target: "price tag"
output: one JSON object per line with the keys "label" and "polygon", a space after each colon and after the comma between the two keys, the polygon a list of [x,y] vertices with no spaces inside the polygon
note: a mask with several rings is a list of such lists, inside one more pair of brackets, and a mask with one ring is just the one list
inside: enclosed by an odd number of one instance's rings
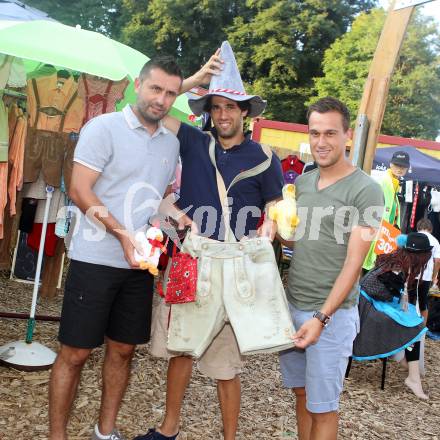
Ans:
{"label": "price tag", "polygon": [[397,249],[396,237],[401,234],[400,230],[389,223],[383,220],[380,227],[376,244],[374,251],[377,255],[393,253],[392,252]]}

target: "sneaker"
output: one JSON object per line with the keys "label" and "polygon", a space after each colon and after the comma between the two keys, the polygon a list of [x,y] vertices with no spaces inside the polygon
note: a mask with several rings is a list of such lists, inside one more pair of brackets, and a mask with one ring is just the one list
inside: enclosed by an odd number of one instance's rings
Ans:
{"label": "sneaker", "polygon": [[[121,435],[117,429],[113,429],[111,433],[110,433],[108,438],[107,436],[105,437],[109,439],[107,440],[126,440],[126,438]],[[102,440],[96,433],[95,429],[94,428],[91,438],[91,440]]]}
{"label": "sneaker", "polygon": [[160,433],[153,428],[143,435],[137,436],[132,440],[175,440],[179,433],[173,436],[166,436]]}

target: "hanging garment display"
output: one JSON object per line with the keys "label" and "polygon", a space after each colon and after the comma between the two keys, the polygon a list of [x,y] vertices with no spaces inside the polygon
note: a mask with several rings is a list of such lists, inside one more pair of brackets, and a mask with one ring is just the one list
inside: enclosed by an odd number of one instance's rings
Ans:
{"label": "hanging garment display", "polygon": [[[8,126],[8,120],[7,111],[2,98],[2,92],[0,91],[0,239],[3,238],[3,224],[4,210],[6,206],[7,200],[8,158],[8,145],[9,141]],[[0,89],[4,89],[6,85],[9,75],[12,57],[5,55],[0,55]]]}
{"label": "hanging garment display", "polygon": [[[26,86],[26,75],[23,61],[8,55],[0,54],[0,162],[8,162],[9,131],[8,116],[8,110],[5,105],[2,98],[3,93],[2,90],[8,87],[20,88]],[[3,206],[7,191],[7,175],[6,178],[4,169],[2,172],[2,179],[0,185],[0,204],[1,216],[3,213],[4,206]]]}
{"label": "hanging garment display", "polygon": [[130,82],[126,79],[118,81],[114,81],[87,74],[82,74],[78,82],[78,95],[83,99],[85,112],[84,123],[99,115],[115,111],[116,103],[124,97],[124,92]]}
{"label": "hanging garment display", "polygon": [[[73,155],[72,149],[75,142],[72,139],[71,132],[66,132],[66,124],[69,118],[71,112],[73,109],[75,116],[70,118],[70,126],[72,126],[73,120],[79,116],[83,117],[83,113],[78,113],[78,109],[73,108],[78,106],[79,101],[82,106],[82,100],[78,100],[77,92],[71,93],[69,99],[57,104],[66,106],[61,109],[52,106],[48,107],[43,107],[43,102],[40,96],[40,89],[37,81],[47,78],[43,78],[30,80],[32,95],[35,101],[33,126],[28,128],[25,151],[24,174],[24,182],[32,182],[36,181],[41,170],[45,182],[50,185],[56,187],[60,187],[65,156],[72,157]],[[36,129],[35,127],[40,127],[41,120],[45,121],[43,126],[47,127],[56,128],[56,132],[40,128]],[[60,94],[57,90],[55,93],[57,99],[52,101],[61,101]],[[56,126],[54,120],[49,125],[48,121],[50,117],[57,119]],[[77,124],[76,129],[79,130],[81,123],[76,120]],[[73,81],[73,78],[66,81]]]}
{"label": "hanging garment display", "polygon": [[8,162],[0,162],[0,239],[4,238],[3,237],[4,216],[4,212],[7,202],[7,190],[8,168]]}
{"label": "hanging garment display", "polygon": [[0,94],[0,239],[3,239],[3,226],[4,212],[7,202],[7,193],[8,171],[8,146],[9,142],[8,125],[8,117],[7,110],[3,102],[1,91]]}
{"label": "hanging garment display", "polygon": [[0,162],[8,162],[8,150],[9,138],[8,117],[8,112],[6,107],[2,99],[3,95],[2,91],[0,91]]}
{"label": "hanging garment display", "polygon": [[27,128],[27,121],[22,109],[17,106],[17,104],[13,104],[10,108],[9,113],[9,142],[10,146],[9,151],[9,155],[10,173],[8,185],[9,205],[9,212],[11,216],[16,215],[16,197],[17,191],[21,190],[23,182],[23,173],[24,151]]}
{"label": "hanging garment display", "polygon": [[[0,54],[0,239],[3,239],[4,229],[3,231],[5,210],[7,204],[8,194],[9,153],[10,135],[9,131],[8,110],[3,100],[3,91],[7,86],[14,87],[23,87],[26,83],[26,79],[23,62],[9,55]],[[15,201],[14,208],[15,210]]]}

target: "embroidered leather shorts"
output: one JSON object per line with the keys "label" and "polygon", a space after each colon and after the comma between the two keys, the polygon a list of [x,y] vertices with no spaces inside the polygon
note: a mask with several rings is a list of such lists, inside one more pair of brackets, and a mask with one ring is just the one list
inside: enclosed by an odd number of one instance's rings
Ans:
{"label": "embroidered leather shorts", "polygon": [[65,180],[67,187],[70,182],[73,154],[76,143],[72,138],[69,133],[40,130],[28,126],[25,149],[25,157],[23,175],[23,179],[24,183],[36,182],[41,171],[45,183],[55,187],[60,187],[64,167]]}

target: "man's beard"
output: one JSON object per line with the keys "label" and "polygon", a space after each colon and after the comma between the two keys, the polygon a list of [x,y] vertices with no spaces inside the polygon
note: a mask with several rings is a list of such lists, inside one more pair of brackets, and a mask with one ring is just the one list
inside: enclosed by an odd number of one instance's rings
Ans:
{"label": "man's beard", "polygon": [[235,137],[239,132],[239,128],[235,127],[231,127],[230,129],[226,130],[222,130],[221,128],[217,127],[215,127],[218,134],[221,138],[225,139],[229,139]]}
{"label": "man's beard", "polygon": [[136,107],[139,113],[146,123],[156,123],[163,119],[163,118],[166,114],[165,110],[159,115],[157,116],[153,114],[152,114],[147,110],[148,106],[142,103],[137,102]]}

